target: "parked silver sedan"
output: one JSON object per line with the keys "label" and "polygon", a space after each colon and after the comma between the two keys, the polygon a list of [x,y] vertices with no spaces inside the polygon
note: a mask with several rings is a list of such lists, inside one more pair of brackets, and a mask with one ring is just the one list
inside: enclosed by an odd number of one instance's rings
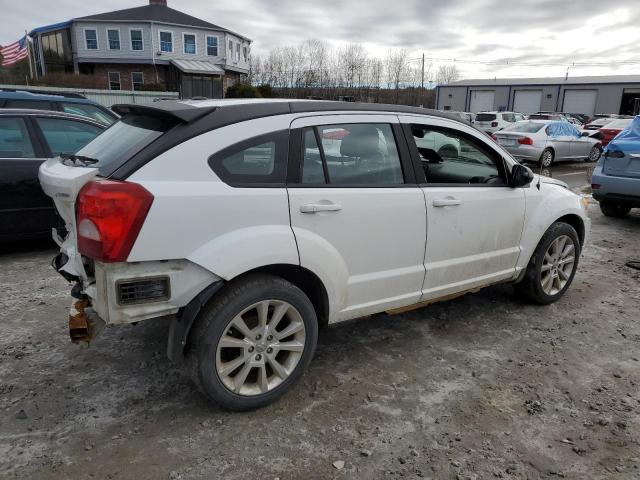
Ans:
{"label": "parked silver sedan", "polygon": [[512,154],[516,159],[527,162],[535,162],[547,168],[557,161],[582,159],[593,162],[597,161],[601,157],[602,149],[600,141],[594,138],[589,137],[589,132],[581,132],[572,124],[562,121],[529,120],[515,123],[497,132],[493,135],[497,142]]}

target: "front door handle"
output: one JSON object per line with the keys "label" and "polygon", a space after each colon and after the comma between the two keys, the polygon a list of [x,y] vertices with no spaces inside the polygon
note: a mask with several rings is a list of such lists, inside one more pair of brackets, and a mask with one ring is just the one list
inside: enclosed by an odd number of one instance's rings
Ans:
{"label": "front door handle", "polygon": [[432,203],[434,207],[459,206],[462,202],[458,199],[453,197],[445,197],[447,198],[435,199],[434,199]]}
{"label": "front door handle", "polygon": [[300,213],[311,214],[321,212],[332,212],[339,211],[343,208],[341,205],[332,203],[318,203],[316,204],[313,203],[309,204],[304,204],[300,206]]}

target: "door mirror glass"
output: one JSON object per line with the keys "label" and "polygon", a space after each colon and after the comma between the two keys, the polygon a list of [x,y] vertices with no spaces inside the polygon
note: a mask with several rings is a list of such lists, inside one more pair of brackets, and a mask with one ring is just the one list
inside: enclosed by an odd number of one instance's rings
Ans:
{"label": "door mirror glass", "polygon": [[515,187],[524,187],[530,184],[534,180],[534,175],[532,171],[527,167],[523,165],[519,164],[515,164],[512,168],[510,178],[510,186]]}

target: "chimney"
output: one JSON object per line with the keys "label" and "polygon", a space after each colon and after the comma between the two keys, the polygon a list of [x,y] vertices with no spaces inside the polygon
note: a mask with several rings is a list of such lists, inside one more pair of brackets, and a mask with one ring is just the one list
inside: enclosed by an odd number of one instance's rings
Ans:
{"label": "chimney", "polygon": [[167,6],[167,0],[149,0],[149,5],[154,5]]}

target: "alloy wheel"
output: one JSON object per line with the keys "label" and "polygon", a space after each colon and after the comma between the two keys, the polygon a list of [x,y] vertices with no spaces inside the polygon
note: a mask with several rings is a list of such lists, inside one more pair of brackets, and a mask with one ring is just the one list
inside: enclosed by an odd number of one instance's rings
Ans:
{"label": "alloy wheel", "polygon": [[594,162],[598,161],[601,155],[601,151],[599,147],[595,146],[591,150],[589,154],[589,161]]}
{"label": "alloy wheel", "polygon": [[542,155],[542,166],[544,167],[548,167],[552,164],[553,158],[553,153],[549,150],[545,150]]}
{"label": "alloy wheel", "polygon": [[298,364],[304,351],[306,334],[303,320],[297,309],[287,302],[272,299],[261,301],[251,305],[235,316],[228,324],[217,345],[215,365],[218,376],[227,389],[238,395],[253,396],[266,393],[277,387],[290,376]]}
{"label": "alloy wheel", "polygon": [[576,249],[573,241],[568,235],[561,235],[552,241],[547,250],[544,256],[541,269],[540,280],[543,291],[550,296],[556,295],[563,290],[570,278],[575,264],[575,255]]}

